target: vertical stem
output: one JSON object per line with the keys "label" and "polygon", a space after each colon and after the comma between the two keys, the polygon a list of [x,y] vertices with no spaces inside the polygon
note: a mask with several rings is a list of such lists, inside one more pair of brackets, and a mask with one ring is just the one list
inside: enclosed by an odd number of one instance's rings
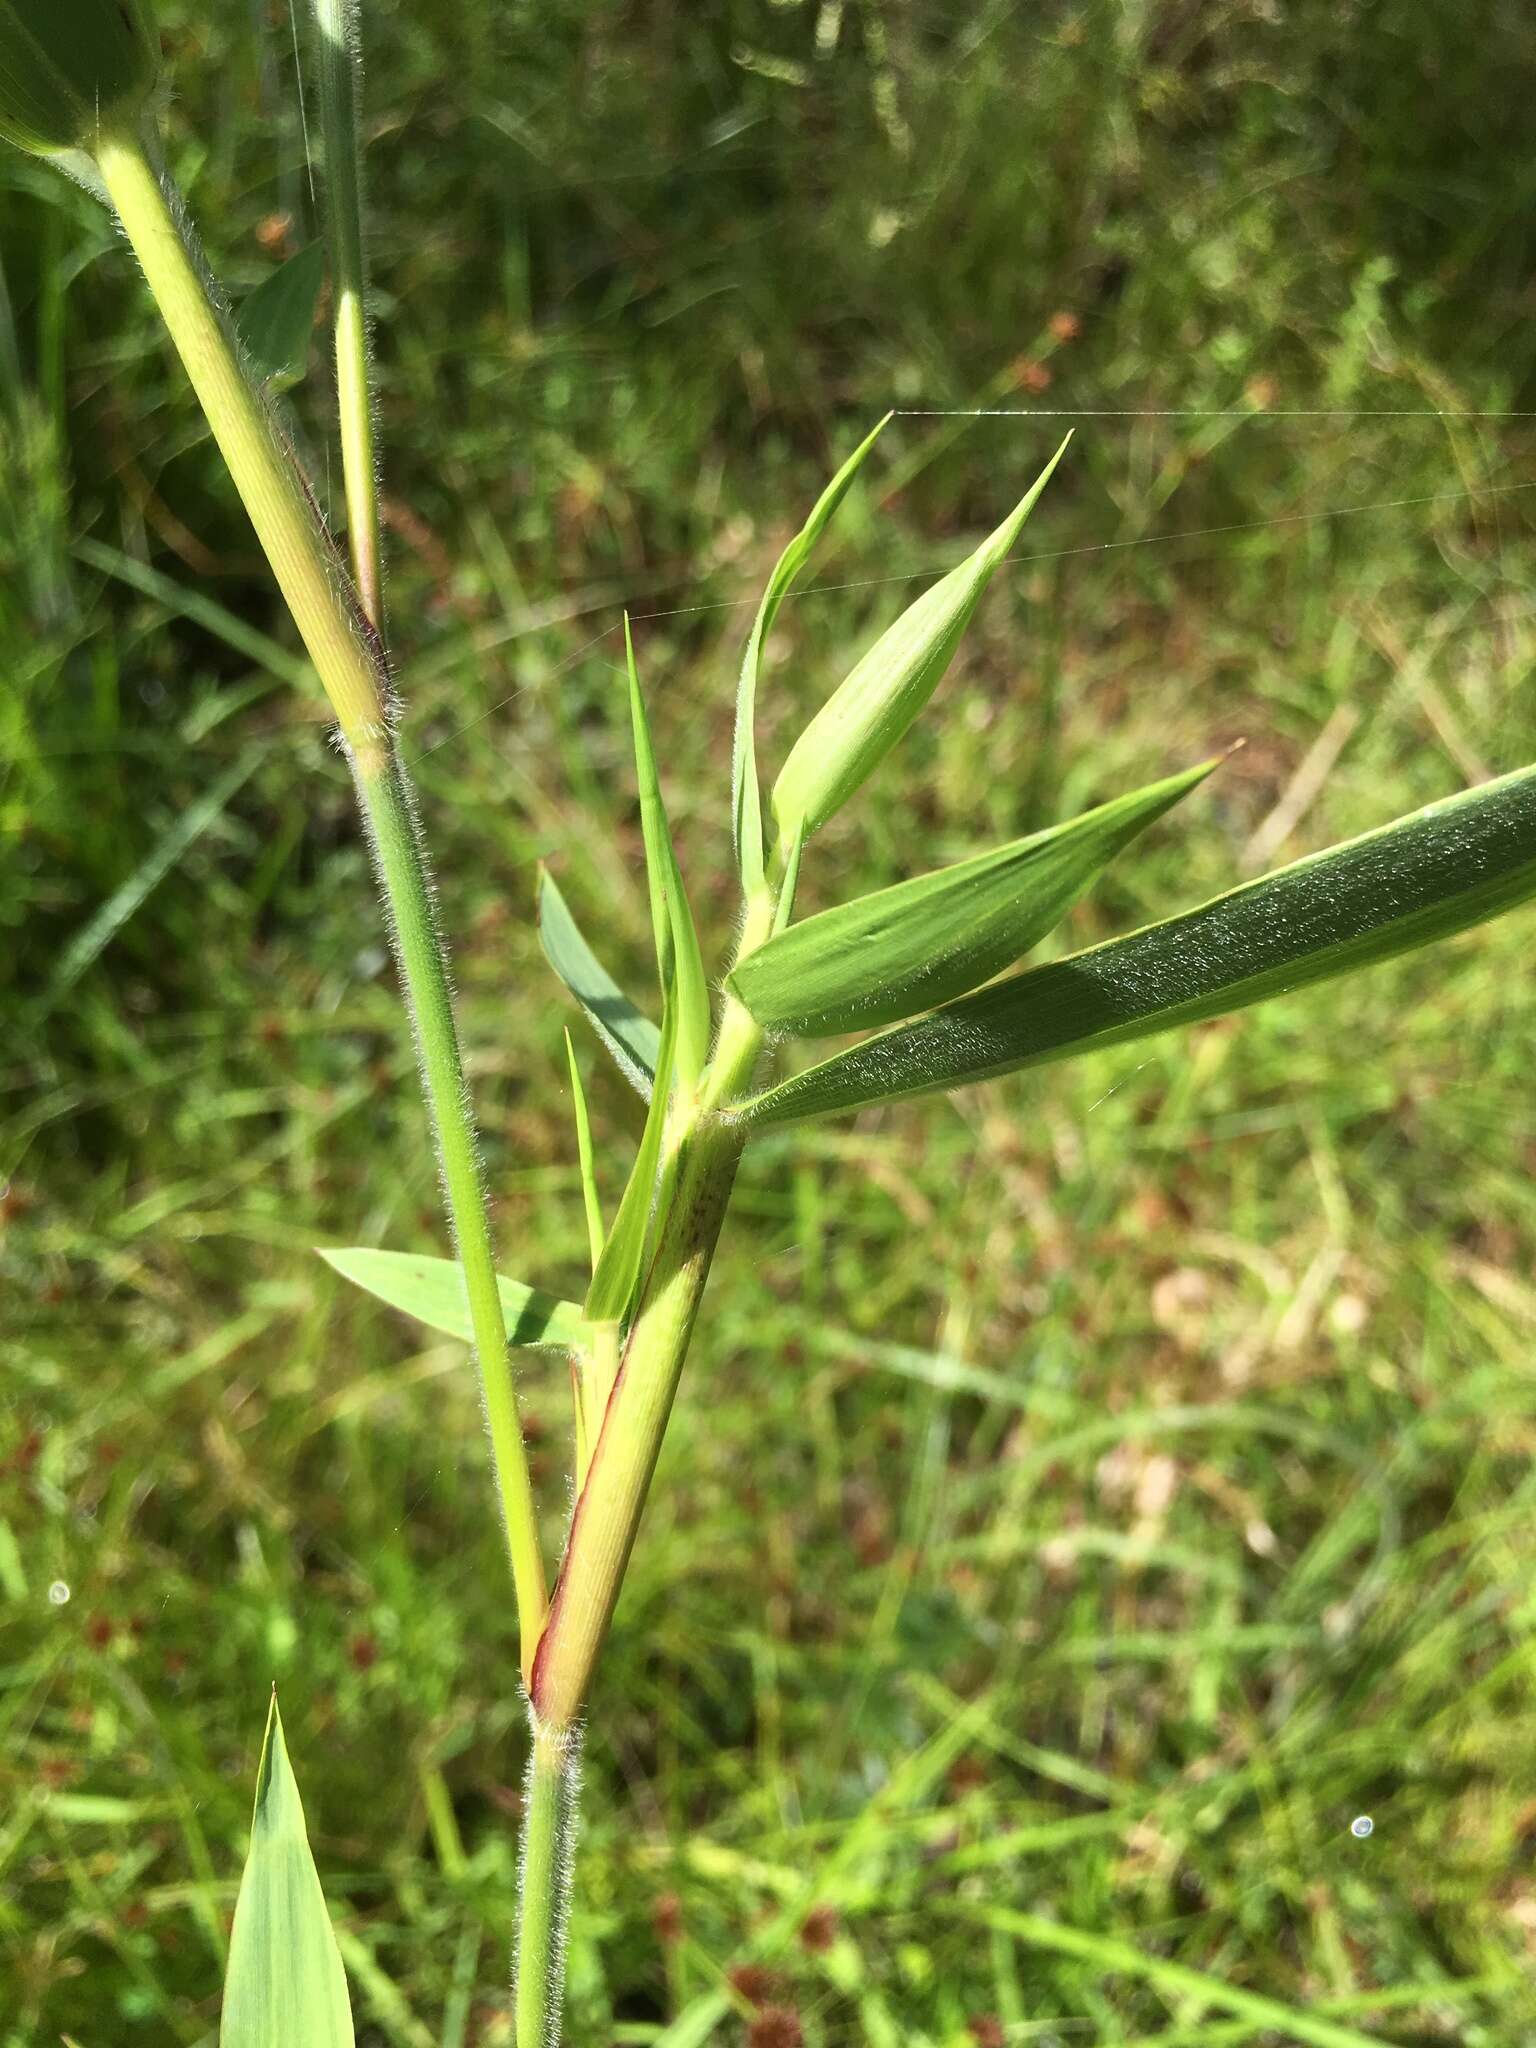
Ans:
{"label": "vertical stem", "polygon": [[376,637],[360,613],[343,565],[325,532],[291,452],[243,371],[190,235],[136,134],[102,135],[95,151],[99,170],[339,721],[373,843],[438,1146],[448,1210],[463,1268],[516,1594],[525,1674],[529,1670],[548,1606],[530,1478],[520,1432],[486,1207],[451,1003],[445,956],[434,920],[425,857],[390,719],[389,687]]}
{"label": "vertical stem", "polygon": [[339,422],[350,553],[359,596],[369,621],[383,635],[382,550],[367,327],[367,267],[362,225],[362,163],[358,124],[360,57],[356,0],[313,0],[319,39],[327,227],[334,298],[334,333]]}
{"label": "vertical stem", "polygon": [[480,1360],[484,1406],[518,1607],[524,1672],[528,1673],[548,1608],[536,1510],[520,1426],[495,1268],[486,1199],[456,1032],[444,954],[434,919],[424,849],[404,769],[394,752],[377,773],[357,772],[357,783],[392,924],[426,1093],[434,1115],[441,1171]]}
{"label": "vertical stem", "polygon": [[525,1794],[521,1847],[517,1947],[515,1965],[515,2048],[558,2048],[565,1958],[565,1937],[571,1894],[574,1839],[579,1799],[579,1737],[572,1731],[553,1733],[535,1721]]}

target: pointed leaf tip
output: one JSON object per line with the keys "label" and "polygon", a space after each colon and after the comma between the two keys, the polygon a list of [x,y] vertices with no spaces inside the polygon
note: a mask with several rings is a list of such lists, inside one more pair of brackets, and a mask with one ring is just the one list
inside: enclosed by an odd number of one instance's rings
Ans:
{"label": "pointed leaf tip", "polygon": [[236,1904],[225,1983],[220,2033],[223,2048],[354,2048],[354,2036],[344,1968],[308,1842],[301,1798],[288,1754],[274,1686],[258,1770],[249,1852]]}
{"label": "pointed leaf tip", "polygon": [[1071,439],[1069,433],[1016,508],[967,559],[921,595],[880,638],[818,712],[792,748],[774,787],[771,805],[784,856],[799,830],[809,839],[861,785],[910,727],[938,686],[996,568],[1006,557]]}

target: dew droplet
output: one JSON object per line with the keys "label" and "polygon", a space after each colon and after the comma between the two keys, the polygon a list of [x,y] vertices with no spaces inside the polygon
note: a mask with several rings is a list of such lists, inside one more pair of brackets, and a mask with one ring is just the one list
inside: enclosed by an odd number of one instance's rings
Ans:
{"label": "dew droplet", "polygon": [[67,1604],[71,1597],[71,1590],[67,1583],[61,1580],[56,1580],[49,1585],[47,1597],[50,1603],[58,1608]]}
{"label": "dew droplet", "polygon": [[1359,1815],[1351,1822],[1350,1831],[1355,1838],[1363,1840],[1371,1836],[1374,1830],[1374,1822],[1372,1817],[1368,1815]]}

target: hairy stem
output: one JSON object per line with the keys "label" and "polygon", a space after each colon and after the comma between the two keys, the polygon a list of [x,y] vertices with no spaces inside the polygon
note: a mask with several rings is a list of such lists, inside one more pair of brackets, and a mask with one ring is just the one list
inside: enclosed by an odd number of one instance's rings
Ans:
{"label": "hairy stem", "polygon": [[382,638],[384,628],[381,533],[367,325],[367,265],[362,223],[362,162],[358,123],[360,60],[356,0],[313,0],[319,40],[327,229],[334,300],[334,334],[339,423],[350,557],[363,610]]}
{"label": "hairy stem", "polygon": [[[636,1535],[743,1149],[744,1133],[716,1113],[749,1079],[762,1046],[762,1033],[742,1006],[728,997],[714,1054],[703,1078],[697,1106],[676,1142],[675,1176],[641,1305],[630,1330],[574,1517],[548,1623],[534,1665],[530,1696],[541,1723],[555,1730],[573,1727],[584,1708]],[[773,927],[774,899],[766,890],[751,904],[737,955],[738,960],[761,944]]]}
{"label": "hairy stem", "polygon": [[380,650],[299,470],[268,408],[245,374],[189,229],[135,132],[102,136],[97,147],[97,166],[338,719],[372,840],[439,1150],[448,1212],[463,1268],[515,1588],[525,1675],[547,1614],[545,1575],[491,1248],[490,1228],[451,1004],[446,958],[434,920],[425,858],[391,724],[388,681]]}
{"label": "hairy stem", "polygon": [[579,1738],[574,1731],[550,1732],[535,1721],[525,1792],[520,1861],[518,1930],[515,1966],[515,2048],[558,2048],[575,1829],[579,1799]]}

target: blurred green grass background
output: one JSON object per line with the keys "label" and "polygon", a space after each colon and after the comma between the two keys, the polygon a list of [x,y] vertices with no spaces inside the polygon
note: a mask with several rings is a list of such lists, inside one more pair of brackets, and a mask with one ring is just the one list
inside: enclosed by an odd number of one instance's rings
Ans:
{"label": "blurred green grass background", "polygon": [[[920,416],[967,408],[1083,410],[1075,444],[929,718],[806,868],[818,904],[1069,813],[1243,736],[1246,750],[1116,870],[1063,937],[1082,943],[1535,756],[1536,161],[1527,147],[1536,40],[1522,5],[1004,4],[420,5],[366,10],[380,401],[405,726],[437,859],[507,1271],[576,1288],[585,1245],[554,990],[530,924],[538,860],[642,988],[646,926],[616,627],[631,607],[686,868],[717,951],[732,926],[726,812],[731,682],[760,581],[834,462],[887,406],[903,408],[772,646],[761,737],[769,763],[919,574],[948,565],[1033,477],[1065,421]],[[1213,2045],[1305,2037],[1215,1997],[1235,1985],[1358,2040],[1505,2048],[1536,2036],[1536,1612],[1531,933],[1521,915],[1426,956],[1202,1030],[965,1095],[775,1137],[751,1154],[603,1674],[590,1741],[567,2037],[574,2043]],[[89,196],[14,155],[0,160],[0,975],[3,979],[0,1465],[0,2040],[211,2044],[267,1687],[276,1680],[368,2047],[505,2043],[522,1714],[472,1375],[463,1354],[347,1291],[311,1254],[317,1242],[442,1248],[434,1172],[347,785],[261,563],[122,246]],[[237,296],[317,232],[287,14],[166,6],[170,151],[221,276]],[[526,1405],[556,1540],[569,1446],[563,1370],[530,1363]],[[320,347],[292,402],[324,493],[340,503]],[[636,1103],[594,1052],[586,1063],[600,1143],[623,1159]]]}

